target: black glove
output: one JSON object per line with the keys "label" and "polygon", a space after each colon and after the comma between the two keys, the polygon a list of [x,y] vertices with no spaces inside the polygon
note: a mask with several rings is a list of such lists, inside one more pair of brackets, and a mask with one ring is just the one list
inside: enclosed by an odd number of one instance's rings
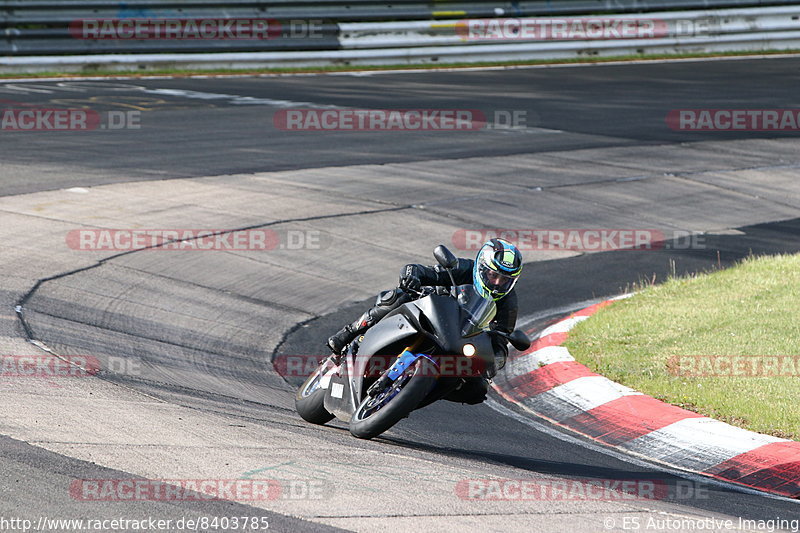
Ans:
{"label": "black glove", "polygon": [[420,277],[419,266],[412,264],[408,264],[401,270],[399,283],[399,287],[404,290],[419,291],[422,285]]}

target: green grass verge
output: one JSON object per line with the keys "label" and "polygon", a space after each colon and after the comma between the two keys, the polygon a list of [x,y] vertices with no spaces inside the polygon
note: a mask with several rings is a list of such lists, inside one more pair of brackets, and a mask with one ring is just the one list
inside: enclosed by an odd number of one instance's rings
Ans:
{"label": "green grass verge", "polygon": [[624,61],[658,60],[663,59],[682,59],[749,56],[762,55],[800,54],[800,50],[769,50],[767,51],[751,51],[699,53],[641,54],[601,57],[586,57],[566,59],[549,59],[522,61],[466,63],[466,62],[387,65],[368,66],[338,65],[315,67],[244,69],[139,69],[132,66],[130,70],[105,70],[100,67],[87,68],[80,72],[5,73],[0,73],[0,80],[12,78],[78,77],[91,76],[109,77],[122,76],[181,76],[204,75],[214,76],[237,75],[269,75],[358,71],[388,71],[402,69],[424,69],[526,66],[536,65],[588,64]]}
{"label": "green grass verge", "polygon": [[[800,440],[800,377],[774,375],[793,370],[786,363],[800,361],[800,357],[782,357],[777,368],[757,366],[758,377],[744,375],[754,362],[767,364],[777,359],[764,357],[736,361],[729,356],[800,356],[800,255],[781,255],[747,259],[730,269],[681,279],[671,279],[660,285],[645,288],[630,298],[613,304],[575,327],[570,333],[566,345],[575,358],[599,374],[669,403],[757,432]],[[740,375],[709,376],[729,369],[724,363],[733,362],[732,372]],[[727,356],[715,360],[707,356]]]}

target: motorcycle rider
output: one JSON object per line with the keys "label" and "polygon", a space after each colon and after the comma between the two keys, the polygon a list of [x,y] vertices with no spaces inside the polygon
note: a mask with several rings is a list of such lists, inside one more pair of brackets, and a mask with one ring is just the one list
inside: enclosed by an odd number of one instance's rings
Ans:
{"label": "motorcycle rider", "polygon": [[[484,297],[495,301],[497,310],[491,328],[509,334],[515,329],[518,311],[518,302],[514,287],[522,270],[522,255],[514,245],[502,239],[492,238],[479,249],[475,260],[460,258],[452,274],[456,285],[473,284],[477,292]],[[334,354],[341,355],[350,343],[394,309],[414,299],[409,292],[414,293],[424,286],[451,286],[451,280],[446,270],[438,264],[431,267],[418,264],[408,264],[401,269],[399,285],[397,289],[382,292],[378,297],[375,306],[366,311],[354,322],[345,326],[327,340],[327,345]],[[488,389],[488,379],[494,376],[495,368],[486,370],[483,376],[465,379],[463,385],[445,398],[452,401],[473,404],[481,403],[485,400]],[[506,338],[495,335],[493,339],[495,358],[504,361],[508,353]]]}

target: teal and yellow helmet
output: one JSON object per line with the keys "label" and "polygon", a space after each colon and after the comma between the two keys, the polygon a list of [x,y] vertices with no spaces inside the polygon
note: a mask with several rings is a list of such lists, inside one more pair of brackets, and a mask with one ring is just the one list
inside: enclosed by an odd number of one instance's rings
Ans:
{"label": "teal and yellow helmet", "polygon": [[522,255],[516,246],[502,239],[494,238],[485,243],[480,249],[474,262],[473,281],[476,290],[485,298],[491,299],[496,301],[502,298],[512,290],[522,271]]}

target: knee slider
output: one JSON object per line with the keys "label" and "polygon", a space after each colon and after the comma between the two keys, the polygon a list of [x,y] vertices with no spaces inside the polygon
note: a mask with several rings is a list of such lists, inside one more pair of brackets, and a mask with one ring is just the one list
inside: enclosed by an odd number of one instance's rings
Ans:
{"label": "knee slider", "polygon": [[394,289],[381,292],[376,301],[376,306],[387,307],[394,305],[398,299],[398,290]]}

